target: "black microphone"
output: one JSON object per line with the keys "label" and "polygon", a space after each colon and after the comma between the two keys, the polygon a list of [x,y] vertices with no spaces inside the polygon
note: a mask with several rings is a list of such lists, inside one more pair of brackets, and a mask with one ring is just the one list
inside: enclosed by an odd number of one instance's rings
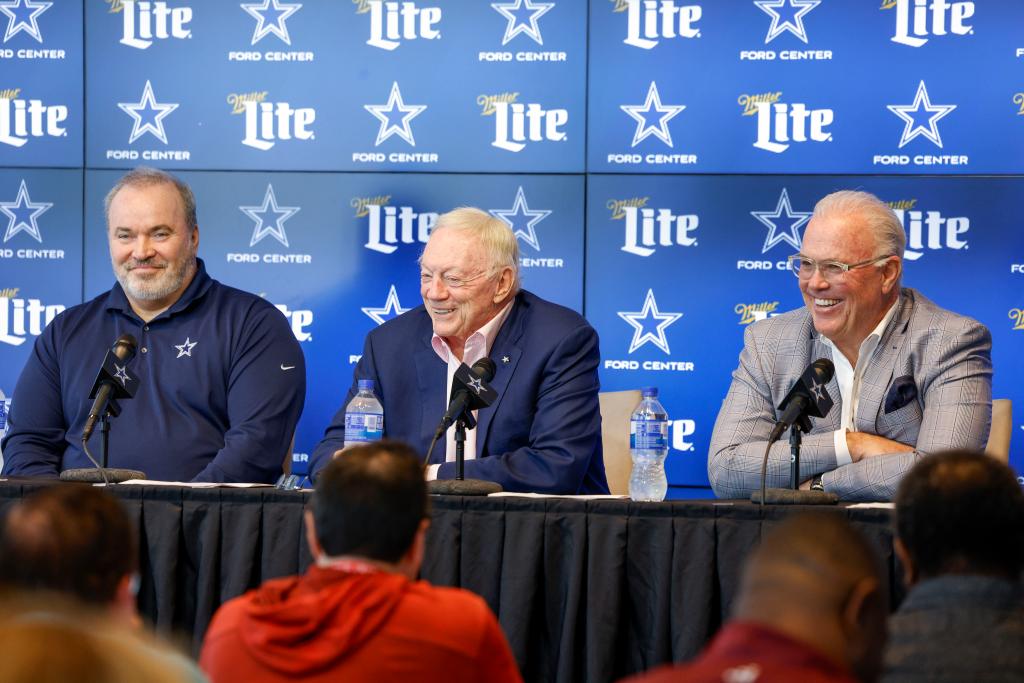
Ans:
{"label": "black microphone", "polygon": [[780,404],[778,409],[784,411],[769,436],[769,444],[779,439],[784,431],[796,423],[806,432],[810,431],[809,417],[825,417],[831,409],[834,403],[826,389],[834,374],[834,366],[831,360],[824,358],[819,358],[811,364],[793,386],[790,391]]}
{"label": "black microphone", "polygon": [[[137,340],[130,334],[123,334],[114,343],[104,360],[104,364],[100,370],[100,376],[97,380],[99,385],[96,391],[94,400],[82,433],[82,442],[88,441],[98,420],[102,417],[106,410],[112,394],[119,388],[116,382],[119,376],[116,372],[111,375],[106,367],[111,353],[117,361],[122,363],[121,369],[134,358],[137,350]],[[126,373],[120,381],[126,384],[127,377]]]}
{"label": "black microphone", "polygon": [[497,393],[486,384],[494,378],[496,367],[493,361],[487,357],[479,359],[470,369],[463,363],[453,378],[452,393],[449,406],[436,431],[437,435],[443,434],[465,411],[480,407],[484,407],[493,402],[493,397],[489,395]]}

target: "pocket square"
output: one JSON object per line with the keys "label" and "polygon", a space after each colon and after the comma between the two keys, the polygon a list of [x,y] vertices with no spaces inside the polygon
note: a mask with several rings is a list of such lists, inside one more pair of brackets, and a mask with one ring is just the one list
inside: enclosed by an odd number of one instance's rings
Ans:
{"label": "pocket square", "polygon": [[917,389],[912,376],[906,375],[898,378],[894,381],[885,399],[884,408],[884,413],[889,414],[904,407],[917,398]]}

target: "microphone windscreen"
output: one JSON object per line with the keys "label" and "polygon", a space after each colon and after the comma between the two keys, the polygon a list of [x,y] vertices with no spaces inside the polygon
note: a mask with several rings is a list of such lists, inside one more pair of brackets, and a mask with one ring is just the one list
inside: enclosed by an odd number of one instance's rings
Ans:
{"label": "microphone windscreen", "polygon": [[137,349],[137,342],[134,336],[126,333],[120,336],[114,343],[112,349],[113,353],[119,360],[124,361],[131,360],[135,356]]}
{"label": "microphone windscreen", "polygon": [[831,360],[824,358],[818,358],[812,365],[814,374],[820,383],[825,384],[830,382],[834,374],[835,370],[833,362]]}
{"label": "microphone windscreen", "polygon": [[493,361],[489,357],[484,357],[477,361],[472,367],[472,373],[487,383],[493,379],[496,371],[496,367]]}

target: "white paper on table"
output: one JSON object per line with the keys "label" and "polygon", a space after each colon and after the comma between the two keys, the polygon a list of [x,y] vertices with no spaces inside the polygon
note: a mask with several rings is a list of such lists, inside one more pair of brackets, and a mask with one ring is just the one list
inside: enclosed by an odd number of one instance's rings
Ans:
{"label": "white paper on table", "polygon": [[228,483],[206,482],[183,482],[163,481],[143,479],[132,479],[121,483],[124,484],[150,486],[168,486],[201,489],[216,488],[220,487],[231,488],[243,488],[272,487],[272,485],[263,483]]}
{"label": "white paper on table", "polygon": [[864,503],[860,503],[852,504],[847,507],[851,508],[872,509],[893,509],[894,507],[893,502],[866,502]]}

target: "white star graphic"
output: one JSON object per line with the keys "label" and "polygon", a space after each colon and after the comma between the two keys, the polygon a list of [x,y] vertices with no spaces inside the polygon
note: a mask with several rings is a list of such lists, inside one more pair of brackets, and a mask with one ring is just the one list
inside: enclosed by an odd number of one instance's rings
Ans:
{"label": "white star graphic", "polygon": [[[762,248],[762,253],[766,253],[770,249],[781,242],[787,242],[796,250],[801,249],[801,239],[799,228],[811,218],[812,212],[799,212],[793,211],[789,199],[787,189],[783,187],[776,209],[772,211],[750,211],[751,215],[767,227],[769,231]],[[790,223],[781,231],[779,226],[775,221],[783,217]]]}
{"label": "white star graphic", "polygon": [[[620,108],[637,122],[637,126],[633,138],[631,147],[635,147],[652,134],[671,148],[673,145],[671,136],[667,125],[669,121],[685,109],[686,105],[663,105],[655,82],[651,81],[645,102],[641,105],[620,105]],[[656,124],[648,123],[648,116],[652,110],[658,114]]]}
{"label": "white star graphic", "polygon": [[[410,121],[424,111],[428,107],[424,105],[405,105],[397,82],[393,82],[387,103],[382,105],[364,105],[364,108],[381,122],[375,143],[377,147],[384,141],[396,134],[413,147],[416,143],[410,127]],[[389,116],[396,108],[402,116],[400,126],[390,122]]]}
{"label": "white star graphic", "polygon": [[[180,104],[174,103],[161,104],[156,102],[151,82],[147,80],[144,89],[140,102],[118,103],[118,107],[133,118],[134,122],[132,131],[128,142],[130,144],[147,132],[151,133],[164,144],[169,143],[164,129],[163,119],[177,108]],[[144,114],[149,114],[152,120],[143,121]]]}
{"label": "white star graphic", "polygon": [[[515,0],[514,2],[496,3],[491,3],[491,7],[498,12],[508,20],[502,42],[503,46],[510,42],[514,37],[521,33],[526,35],[539,45],[543,45],[543,39],[537,21],[542,16],[554,7],[555,3],[535,2],[528,0]],[[524,9],[530,16],[524,20],[518,18],[518,14],[523,13]]]}
{"label": "white star graphic", "polygon": [[[773,18],[765,39],[765,44],[769,43],[785,31],[790,32],[806,44],[808,39],[802,17],[819,5],[821,0],[754,0],[754,5]],[[782,20],[782,11],[788,12],[791,16]]]}
{"label": "white star graphic", "polygon": [[[521,238],[535,250],[540,251],[539,243],[535,230],[535,225],[551,214],[552,210],[530,210],[527,204],[523,188],[519,185],[512,209],[493,209],[488,211],[494,216],[506,223],[513,232],[516,238]],[[527,219],[525,227],[517,227],[517,222],[521,223],[522,219]]]}
{"label": "white star graphic", "polygon": [[51,208],[54,203],[42,202],[32,203],[28,193],[26,184],[23,179],[20,184],[18,193],[14,202],[0,202],[0,210],[10,218],[4,237],[5,244],[19,232],[25,232],[41,243],[41,234],[37,222],[38,217]]}
{"label": "white star graphic", "polygon": [[[289,33],[284,23],[286,19],[299,10],[303,4],[293,3],[283,3],[276,0],[265,0],[261,3],[241,3],[240,7],[258,22],[251,41],[251,45],[255,45],[270,33],[274,34],[286,44],[291,45]],[[276,16],[268,21],[268,14],[276,14]]]}
{"label": "white star graphic", "polygon": [[8,25],[3,39],[5,43],[19,32],[24,32],[38,42],[43,43],[42,35],[38,26],[38,17],[52,6],[53,2],[43,1],[35,2],[31,0],[7,0],[0,3],[0,12],[8,16]]}
{"label": "white star graphic", "polygon": [[239,209],[256,222],[250,242],[250,247],[254,246],[264,238],[269,235],[275,238],[285,247],[290,247],[283,223],[299,211],[301,207],[290,207],[278,206],[272,185],[269,183],[261,206],[239,206]]}
{"label": "white star graphic", "polygon": [[126,366],[120,366],[115,363],[114,366],[116,371],[114,377],[121,381],[123,387],[126,387],[127,382],[131,379],[126,372]]}
{"label": "white star graphic", "polygon": [[482,384],[482,380],[478,378],[470,378],[467,382],[467,386],[473,390],[477,395],[481,392],[483,388]]}
{"label": "white star graphic", "polygon": [[507,364],[510,363],[510,357],[506,355],[501,357],[503,358],[501,359],[503,364]]}
{"label": "white star graphic", "polygon": [[812,380],[811,392],[815,398],[816,402],[820,402],[824,399],[825,385],[819,382]]}
{"label": "white star graphic", "polygon": [[199,342],[191,342],[190,337],[186,337],[186,340],[180,345],[173,345],[178,351],[177,359],[185,356],[191,357],[192,350]]}
{"label": "white star graphic", "polygon": [[[680,313],[660,312],[652,289],[648,289],[642,309],[638,312],[617,312],[618,316],[635,328],[628,353],[632,354],[636,350],[648,342],[652,343],[667,354],[671,353],[665,334],[666,329],[684,314]],[[650,318],[657,322],[654,331],[645,331],[644,325]]]}
{"label": "white star graphic", "polygon": [[[941,119],[957,108],[957,105],[932,105],[923,79],[919,84],[913,103],[909,105],[887,105],[888,109],[906,122],[899,144],[900,149],[921,134],[941,149],[943,145],[936,123]],[[927,124],[915,122],[915,114],[920,114],[922,109],[927,115]]]}
{"label": "white star graphic", "polygon": [[379,325],[410,310],[411,309],[401,307],[398,297],[395,285],[391,285],[386,301],[383,307],[361,307],[362,312],[372,319]]}

